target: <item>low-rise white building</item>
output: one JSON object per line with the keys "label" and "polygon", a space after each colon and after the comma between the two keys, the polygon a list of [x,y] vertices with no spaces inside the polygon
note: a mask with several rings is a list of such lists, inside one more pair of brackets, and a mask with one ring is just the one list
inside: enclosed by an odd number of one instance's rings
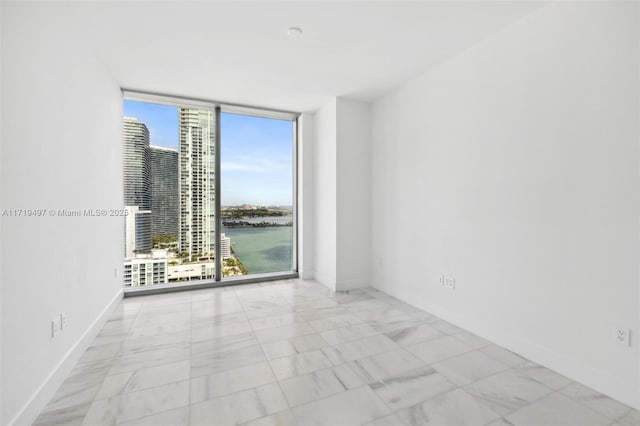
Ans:
{"label": "low-rise white building", "polygon": [[215,261],[210,262],[192,263],[188,263],[168,266],[168,280],[172,282],[179,281],[185,281],[207,279],[214,278],[215,274]]}
{"label": "low-rise white building", "polygon": [[220,241],[220,246],[218,252],[219,252],[222,259],[225,259],[231,257],[231,242],[230,238],[225,235],[225,233],[221,233],[220,236],[221,236]]}
{"label": "low-rise white building", "polygon": [[167,258],[137,257],[125,259],[124,264],[123,282],[124,286],[139,286],[168,283],[168,279],[167,272]]}

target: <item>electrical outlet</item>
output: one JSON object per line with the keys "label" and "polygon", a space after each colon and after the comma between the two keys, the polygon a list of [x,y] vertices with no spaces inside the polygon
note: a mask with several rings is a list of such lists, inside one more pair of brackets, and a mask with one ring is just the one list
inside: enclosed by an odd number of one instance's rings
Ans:
{"label": "electrical outlet", "polygon": [[453,277],[445,277],[444,280],[444,286],[453,290],[454,288],[455,290],[455,278]]}
{"label": "electrical outlet", "polygon": [[51,338],[55,338],[61,330],[60,319],[58,316],[51,321]]}
{"label": "electrical outlet", "polygon": [[440,275],[439,280],[440,285],[446,287],[446,288],[455,289],[455,278],[453,277],[449,277],[445,275]]}
{"label": "electrical outlet", "polygon": [[630,346],[630,334],[631,330],[623,328],[614,328],[613,333],[613,338],[615,342],[620,344],[624,346]]}
{"label": "electrical outlet", "polygon": [[61,330],[65,329],[68,323],[68,318],[66,314],[65,313],[61,313],[60,316],[60,326]]}

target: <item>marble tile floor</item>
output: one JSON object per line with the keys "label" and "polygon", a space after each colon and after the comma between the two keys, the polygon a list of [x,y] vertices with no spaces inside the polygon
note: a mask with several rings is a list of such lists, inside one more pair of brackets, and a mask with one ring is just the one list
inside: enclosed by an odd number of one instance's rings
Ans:
{"label": "marble tile floor", "polygon": [[358,425],[383,426],[433,425],[620,426],[640,425],[639,412],[432,315],[371,288],[335,294],[315,282],[286,280],[266,283],[127,298],[121,302],[90,347],[36,421],[35,425],[134,425],[169,426],[192,425],[302,426],[313,425],[344,426]]}

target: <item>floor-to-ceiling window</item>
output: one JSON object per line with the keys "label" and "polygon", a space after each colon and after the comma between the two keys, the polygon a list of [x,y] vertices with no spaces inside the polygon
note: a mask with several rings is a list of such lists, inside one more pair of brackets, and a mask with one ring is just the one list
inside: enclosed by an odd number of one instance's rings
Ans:
{"label": "floor-to-ceiling window", "polygon": [[296,271],[295,180],[296,114],[130,92],[126,92],[123,107],[123,165],[125,218],[124,223],[124,286],[128,289],[157,289],[181,287],[187,285],[211,285],[221,281],[237,281],[293,275]]}
{"label": "floor-to-ceiling window", "polygon": [[[293,164],[293,136],[295,127],[293,121],[243,115],[223,112],[221,118],[221,198],[222,232],[230,241],[233,254],[240,270],[250,274],[261,274],[293,270],[294,264]],[[239,271],[227,268],[222,270],[225,277]]]}

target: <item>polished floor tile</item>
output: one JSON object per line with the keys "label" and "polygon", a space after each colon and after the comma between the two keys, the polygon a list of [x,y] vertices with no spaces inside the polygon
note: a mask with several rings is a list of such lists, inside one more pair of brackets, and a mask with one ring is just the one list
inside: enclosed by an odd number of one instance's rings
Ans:
{"label": "polished floor tile", "polygon": [[189,408],[188,406],[161,412],[157,414],[122,423],[118,424],[122,426],[189,426]]}
{"label": "polished floor tile", "polygon": [[191,347],[191,354],[192,358],[199,357],[208,357],[213,354],[229,352],[252,346],[260,345],[253,332],[249,332],[235,335],[229,335],[221,337],[214,337],[199,341],[193,341]]}
{"label": "polished floor tile", "polygon": [[547,368],[532,362],[527,362],[516,367],[516,368],[520,370],[537,381],[555,390],[563,388],[572,383],[572,380],[553,371]]}
{"label": "polished floor tile", "polygon": [[336,376],[344,386],[345,388],[350,389],[354,389],[373,382],[369,377],[365,375],[354,366],[353,363],[346,363],[332,368],[332,370]]}
{"label": "polished floor tile", "polygon": [[109,373],[109,375],[138,370],[144,368],[178,361],[187,360],[191,357],[191,345],[188,343],[175,344],[165,348],[136,352],[126,352],[113,359]]}
{"label": "polished floor tile", "polygon": [[237,392],[254,388],[274,382],[276,379],[268,362],[257,363],[206,376],[192,377],[191,384],[190,403],[199,402]]}
{"label": "polished floor tile", "polygon": [[349,326],[320,333],[324,340],[328,342],[329,344],[334,345],[360,339],[374,335],[379,333],[368,324],[359,324],[357,325]]}
{"label": "polished floor tile", "polygon": [[411,407],[398,411],[397,416],[404,424],[411,425],[438,426],[469,426],[484,425],[500,417],[492,409],[480,400],[460,389],[456,389]]}
{"label": "polished floor tile", "polygon": [[542,397],[552,392],[551,389],[543,385],[521,372],[513,370],[507,370],[505,371],[478,381],[464,387],[464,389],[473,396],[484,401],[491,406],[493,410],[501,414],[507,414],[525,406]]}
{"label": "polished floor tile", "polygon": [[209,426],[213,424],[226,425],[237,425],[287,409],[288,406],[278,384],[273,383],[264,386],[205,401],[192,404],[190,410],[190,421],[192,425],[198,425]]}
{"label": "polished floor tile", "polygon": [[425,342],[407,347],[408,350],[429,364],[444,360],[470,351],[473,349],[466,344],[452,336],[443,336],[445,337],[438,338]]}
{"label": "polished floor tile", "polygon": [[354,370],[360,373],[360,377],[367,378],[367,383],[383,382],[394,378],[404,372],[417,369],[425,365],[424,363],[414,355],[403,349],[394,349],[394,350],[373,356],[350,362],[349,365]]}
{"label": "polished floor tile", "polygon": [[128,336],[121,344],[121,352],[130,355],[140,352],[146,352],[152,350],[162,350],[181,345],[190,343],[192,339],[192,333],[191,329],[152,336],[146,336],[134,337]]}
{"label": "polished floor tile", "polygon": [[376,321],[381,318],[407,320],[412,319],[409,313],[403,311],[392,305],[377,307],[372,309],[360,310],[354,313],[354,315],[363,321],[368,322]]}
{"label": "polished floor tile", "polygon": [[323,339],[320,334],[310,334],[308,335],[300,336],[290,339],[263,344],[263,348],[266,354],[269,359],[274,359],[320,349],[329,345],[327,341]]}
{"label": "polished floor tile", "polygon": [[290,406],[293,407],[345,391],[347,388],[332,369],[319,370],[309,374],[294,377],[280,381],[281,388]]}
{"label": "polished floor tile", "polygon": [[573,383],[568,386],[561,389],[560,392],[565,395],[566,395],[610,419],[615,420],[622,417],[630,411],[629,407],[619,402],[597,392],[587,387],[577,383]]}
{"label": "polished floor tile", "polygon": [[386,380],[382,383],[375,383],[370,386],[380,398],[384,401],[386,405],[394,410],[409,407],[455,388],[454,384],[441,375],[431,367],[426,366],[420,368],[402,373]]}
{"label": "polished floor tile", "polygon": [[432,365],[434,369],[456,385],[462,386],[507,369],[506,365],[499,362],[478,351],[472,351],[440,362]]}
{"label": "polished floor tile", "polygon": [[92,403],[93,402],[86,402],[59,409],[53,409],[49,408],[42,413],[36,420],[33,425],[34,426],[63,425],[81,425]]}
{"label": "polished floor tile", "polygon": [[299,336],[315,333],[315,330],[307,323],[296,323],[278,327],[264,329],[255,331],[255,334],[260,342],[265,343],[275,342],[281,340],[290,339]]}
{"label": "polished floor tile", "polygon": [[190,375],[190,360],[185,360],[172,363],[164,364],[133,371],[111,375],[105,378],[99,391],[95,399],[113,398],[119,395],[151,388],[171,383],[189,379]]}
{"label": "polished floor tile", "polygon": [[[519,365],[525,364],[527,360],[508,350],[499,346],[494,344],[489,345],[481,348],[480,351],[504,364],[505,364],[511,367],[515,367]],[[455,336],[459,338],[459,335]]]}
{"label": "polished floor tile", "polygon": [[360,359],[369,356],[392,350],[399,347],[394,342],[385,336],[381,335],[374,335],[353,341],[339,344],[329,347],[323,349],[324,354],[336,365],[349,361]]}
{"label": "polished floor tile", "polygon": [[410,326],[403,328],[396,329],[392,331],[384,332],[384,335],[399,345],[403,346],[407,346],[416,344],[443,336],[442,332],[439,331],[427,324],[417,324],[419,325]]}
{"label": "polished floor tile", "polygon": [[365,426],[411,426],[401,420],[396,414],[391,414],[391,415],[377,419],[371,422],[365,424]]}
{"label": "polished floor tile", "polygon": [[554,393],[546,397],[518,410],[505,418],[515,425],[528,426],[550,425],[565,426],[604,426],[610,424],[610,420],[587,407],[559,393]]}
{"label": "polished floor tile", "polygon": [[614,424],[618,426],[635,426],[640,425],[640,411],[636,410],[632,410],[631,412],[617,420]]}
{"label": "polished floor tile", "polygon": [[[403,317],[393,316],[386,316],[382,315],[375,318],[369,321],[369,324],[377,331],[381,333],[386,333],[391,332],[396,330],[400,330],[421,325],[424,323],[420,320],[412,318],[407,314],[405,314],[407,318]],[[370,310],[364,311],[369,312]]]}
{"label": "polished floor tile", "polygon": [[112,425],[145,417],[169,410],[189,405],[189,380],[181,381],[153,388],[125,394],[120,394],[112,398],[95,400],[91,406],[83,421],[83,425]]}
{"label": "polished floor tile", "polygon": [[430,325],[443,332],[444,333],[451,335],[463,332],[464,330],[456,326],[455,325],[444,320],[438,319],[438,320],[431,322],[431,324]]}
{"label": "polished floor tile", "polygon": [[261,318],[249,320],[254,330],[258,330],[283,326],[301,322],[304,322],[304,318],[300,314],[294,313],[287,313],[285,314],[272,316],[268,316]]}
{"label": "polished floor tile", "polygon": [[[172,318],[166,318],[162,317],[161,322],[158,321],[161,316],[156,314],[147,321],[139,326],[135,323],[133,327],[127,336],[130,339],[136,339],[142,337],[155,337],[182,331],[187,331],[191,329],[191,315],[190,315],[180,313],[180,320],[175,320]],[[159,318],[155,318],[157,315]]]}
{"label": "polished floor tile", "polygon": [[120,302],[84,355],[33,424],[37,425],[220,426],[299,426],[320,425],[343,426],[481,425],[494,426],[533,425],[575,425],[640,426],[639,412],[444,320],[372,288],[334,294],[315,282],[296,280],[282,281],[127,298]]}
{"label": "polished floor tile", "polygon": [[303,374],[326,368],[333,366],[323,352],[318,350],[294,355],[287,357],[280,358],[270,361],[274,373],[277,379],[281,380]]}
{"label": "polished floor tile", "polygon": [[99,370],[98,373],[77,374],[68,378],[58,390],[56,394],[45,408],[44,412],[55,411],[61,416],[64,410],[77,411],[85,404],[92,402],[100,389],[100,385],[107,373],[103,370]]}
{"label": "polished floor tile", "polygon": [[238,349],[222,351],[212,351],[205,355],[194,356],[191,360],[191,377],[213,374],[240,367],[266,361],[266,357],[262,348],[259,344],[249,345]]}
{"label": "polished floor tile", "polygon": [[360,425],[391,414],[389,409],[367,386],[351,390],[306,404],[293,408],[293,413],[295,417],[300,425],[312,426]]}
{"label": "polished floor tile", "polygon": [[249,320],[259,319],[268,317],[273,316],[283,315],[295,312],[294,306],[290,305],[285,305],[263,306],[252,304],[248,305],[250,306],[244,305],[245,308],[244,313]]}
{"label": "polished floor tile", "polygon": [[341,315],[337,315],[332,317],[313,320],[309,321],[309,325],[316,331],[320,332],[362,323],[362,320],[354,315],[348,314]]}
{"label": "polished floor tile", "polygon": [[463,332],[455,334],[454,337],[462,341],[469,346],[475,349],[484,348],[492,343],[474,334],[467,331],[463,331]]}
{"label": "polished floor tile", "polygon": [[324,347],[329,346],[328,342],[319,334],[311,334],[297,337],[290,339],[290,342],[297,353],[307,352],[313,350],[320,349]]}
{"label": "polished floor tile", "polygon": [[285,410],[280,412],[267,416],[254,420],[244,424],[243,426],[299,426],[293,414],[290,410]]}
{"label": "polished floor tile", "polygon": [[503,418],[499,418],[487,424],[487,426],[515,426],[514,424],[510,422]]}
{"label": "polished floor tile", "polygon": [[253,330],[252,326],[248,320],[243,320],[235,322],[219,325],[202,325],[192,328],[191,331],[192,341],[200,341],[247,333],[251,333]]}

